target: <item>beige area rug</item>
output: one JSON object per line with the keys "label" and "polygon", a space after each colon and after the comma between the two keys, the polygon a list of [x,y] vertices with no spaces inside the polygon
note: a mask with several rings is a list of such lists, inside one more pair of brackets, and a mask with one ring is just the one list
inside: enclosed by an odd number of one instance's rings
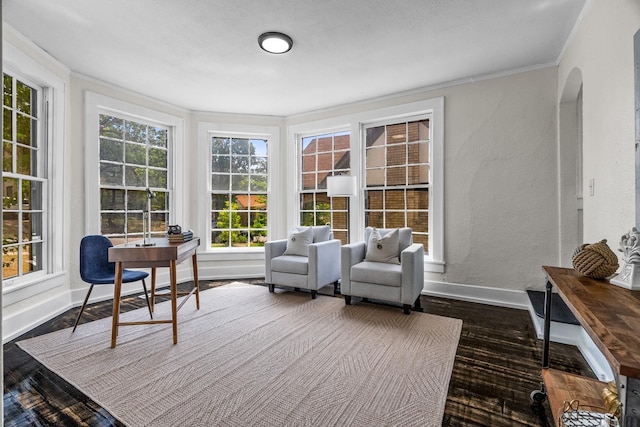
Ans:
{"label": "beige area rug", "polygon": [[[201,292],[201,310],[195,310],[195,300],[189,300],[178,314],[178,345],[172,345],[171,325],[120,326],[117,348],[110,349],[111,317],[81,325],[74,335],[67,329],[19,342],[19,346],[109,411],[114,417],[131,426],[441,426],[449,383],[462,324],[460,320],[413,312],[409,317],[399,309],[368,304],[345,305],[342,299],[320,296],[314,301],[306,294],[279,290],[269,294],[267,287],[235,283]],[[149,318],[145,308],[122,314],[123,321]],[[167,316],[171,307],[168,302],[156,305],[156,317]]]}

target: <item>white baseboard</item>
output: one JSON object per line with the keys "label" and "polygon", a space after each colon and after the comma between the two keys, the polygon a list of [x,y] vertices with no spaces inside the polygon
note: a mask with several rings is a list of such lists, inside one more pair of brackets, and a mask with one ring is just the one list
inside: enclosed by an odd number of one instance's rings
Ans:
{"label": "white baseboard", "polygon": [[525,291],[521,291],[470,285],[433,281],[426,281],[422,294],[436,296],[444,298],[455,299],[471,302],[521,309],[528,309],[529,301]]}
{"label": "white baseboard", "polygon": [[[543,320],[536,315],[525,290],[521,291],[433,281],[426,281],[422,294],[498,306],[528,310],[535,328],[538,339],[543,339]],[[550,332],[551,341],[576,346],[579,350],[597,377],[602,381],[612,381],[613,373],[605,357],[581,326],[552,322]],[[550,357],[552,363],[553,357],[552,353]]]}
{"label": "white baseboard", "polygon": [[204,280],[238,280],[247,279],[264,278],[265,274],[264,265],[252,266],[247,265],[240,268],[230,265],[217,265],[215,266],[209,266],[199,267],[198,270],[199,279]]}

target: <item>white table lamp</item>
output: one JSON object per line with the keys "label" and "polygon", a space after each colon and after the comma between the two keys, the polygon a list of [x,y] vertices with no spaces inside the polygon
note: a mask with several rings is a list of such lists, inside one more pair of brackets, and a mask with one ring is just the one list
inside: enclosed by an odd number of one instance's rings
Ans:
{"label": "white table lamp", "polygon": [[329,197],[346,196],[353,196],[357,194],[356,178],[354,176],[344,175],[336,175],[332,176],[327,176],[327,193]]}
{"label": "white table lamp", "polygon": [[347,175],[335,175],[327,177],[327,193],[328,197],[347,197],[347,243],[349,242],[350,232],[350,201],[349,197],[357,195],[357,186],[356,177]]}

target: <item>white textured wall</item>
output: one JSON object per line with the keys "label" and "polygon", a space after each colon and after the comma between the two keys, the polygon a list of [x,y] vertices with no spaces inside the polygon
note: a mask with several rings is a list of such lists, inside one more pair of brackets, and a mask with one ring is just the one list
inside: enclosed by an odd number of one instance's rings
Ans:
{"label": "white textured wall", "polygon": [[[640,3],[636,0],[591,0],[569,42],[558,68],[558,100],[561,95],[571,72],[575,69],[580,70],[583,81],[583,183],[585,191],[584,202],[584,242],[591,242],[607,239],[610,247],[617,252],[619,238],[634,225],[634,142],[634,83],[633,36],[640,28]],[[590,178],[595,181],[594,196],[589,196],[588,185]]]}
{"label": "white textured wall", "polygon": [[552,262],[557,258],[556,173],[555,133],[556,123],[556,68],[549,68],[455,87],[447,90],[445,106],[445,242],[447,267],[443,279],[450,282],[519,290],[543,285],[541,265]]}

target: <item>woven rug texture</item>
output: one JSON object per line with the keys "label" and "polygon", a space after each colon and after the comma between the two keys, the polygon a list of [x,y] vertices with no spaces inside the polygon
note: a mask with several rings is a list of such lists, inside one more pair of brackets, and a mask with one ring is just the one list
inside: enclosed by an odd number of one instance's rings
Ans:
{"label": "woven rug texture", "polygon": [[[74,334],[68,329],[18,342],[21,348],[95,401],[127,426],[441,426],[448,387],[463,321],[422,313],[402,314],[402,309],[361,303],[348,306],[339,298],[320,296],[312,301],[308,294],[278,290],[270,294],[266,287],[235,283],[201,292],[201,309],[196,311],[194,296],[178,311],[178,345],[172,345],[171,325],[120,326],[116,349],[110,349],[111,317],[80,325]],[[121,321],[148,320],[148,312],[146,308],[122,314]],[[156,304],[154,318],[169,318],[170,303]]]}

